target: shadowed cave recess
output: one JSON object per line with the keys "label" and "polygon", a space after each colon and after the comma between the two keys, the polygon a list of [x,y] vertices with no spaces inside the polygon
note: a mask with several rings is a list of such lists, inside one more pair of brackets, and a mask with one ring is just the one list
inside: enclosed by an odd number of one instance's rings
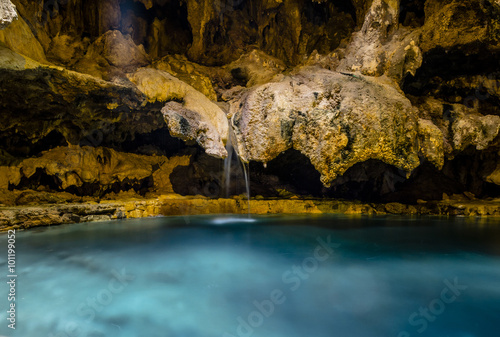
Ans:
{"label": "shadowed cave recess", "polygon": [[[166,195],[224,198],[246,194],[243,164],[249,173],[251,196],[258,199],[343,199],[368,203],[399,203],[413,205],[442,200],[490,201],[500,197],[500,1],[494,0],[135,0],[0,0],[0,203],[4,206],[73,203],[108,200],[145,199]],[[223,162],[233,148],[238,155],[232,157],[230,167]]]}

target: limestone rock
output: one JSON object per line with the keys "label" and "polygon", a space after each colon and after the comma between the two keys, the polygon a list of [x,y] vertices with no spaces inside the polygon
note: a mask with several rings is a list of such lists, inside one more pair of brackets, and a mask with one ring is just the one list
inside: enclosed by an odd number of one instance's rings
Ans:
{"label": "limestone rock", "polygon": [[149,64],[149,58],[142,45],[137,46],[129,35],[125,36],[118,30],[113,30],[105,33],[90,45],[85,57],[76,64],[75,69],[81,72],[90,74],[97,77],[103,77],[101,73],[107,74],[114,69],[120,70],[126,72],[130,72],[142,66]]}
{"label": "limestone rock", "polygon": [[[498,46],[500,27],[498,24],[498,17],[500,13],[498,5],[488,4],[490,1],[471,0],[459,1],[450,1],[432,0],[426,2],[425,7],[426,20],[422,32],[422,40],[420,46],[424,52],[426,52],[436,47],[448,49],[453,47],[483,44],[487,46],[492,42],[496,40]],[[491,43],[491,48],[495,45]]]}
{"label": "limestone rock", "polygon": [[212,71],[208,68],[189,61],[185,56],[179,55],[167,55],[152,65],[153,68],[167,72],[173,76],[188,84],[205,95],[208,98],[213,101],[217,101],[217,96],[212,84],[210,77],[206,75]]}
{"label": "limestone rock", "polygon": [[33,34],[30,28],[23,18],[20,17],[7,27],[0,31],[0,41],[12,50],[18,53],[29,57],[39,62],[45,63],[47,62],[44,50],[40,43]]}
{"label": "limestone rock", "polygon": [[59,64],[63,64],[69,66],[73,66],[78,60],[82,58],[87,50],[89,44],[89,40],[87,39],[80,40],[79,38],[72,36],[64,34],[57,34],[52,40],[49,48],[47,54],[47,56],[50,60]]}
{"label": "limestone rock", "polygon": [[461,151],[469,146],[473,146],[478,150],[485,150],[491,142],[498,136],[500,129],[500,116],[487,115],[483,116],[479,114],[464,113],[464,109],[457,108],[452,112],[453,124],[452,122],[453,142],[455,150]]}
{"label": "limestone rock", "polygon": [[255,87],[231,103],[232,125],[236,137],[238,154],[246,161],[252,160],[266,162],[271,160],[287,149],[293,148],[305,154],[320,174],[323,184],[327,186],[339,175],[355,164],[370,159],[377,159],[410,172],[419,165],[416,142],[417,130],[416,111],[408,100],[395,88],[390,80],[371,78],[358,75],[343,74],[319,69],[306,69],[294,76],[286,77],[281,81]]}
{"label": "limestone rock", "polygon": [[366,15],[364,23],[360,31],[353,34],[352,40],[345,52],[345,58],[341,60],[337,70],[342,71],[358,71],[365,75],[378,76],[385,74],[399,82],[409,73],[415,75],[416,70],[422,65],[422,54],[418,46],[419,36],[417,32],[410,32],[403,29],[397,30],[399,23],[399,1],[389,0],[374,0],[369,11]]}
{"label": "limestone rock", "polygon": [[261,51],[254,50],[249,53],[243,55],[237,60],[224,67],[230,71],[233,77],[245,83],[247,87],[253,86],[266,83],[272,80],[277,75],[285,70],[285,64],[277,58],[270,56]]}
{"label": "limestone rock", "polygon": [[140,186],[145,179],[152,179],[156,192],[169,193],[173,192],[169,177],[172,171],[177,165],[189,165],[189,157],[174,157],[170,159],[163,156],[148,156],[118,152],[112,149],[101,147],[97,148],[85,146],[70,146],[68,147],[59,147],[42,153],[40,157],[26,159],[16,166],[0,166],[0,189],[5,188],[9,185],[17,186],[22,179],[29,179],[41,170],[45,175],[52,177],[56,181],[60,190],[68,190],[68,188],[84,188],[84,184],[96,184],[102,190],[110,189],[114,185],[129,185],[130,190],[135,185]]}
{"label": "limestone rock", "polygon": [[[59,145],[69,143],[75,145],[89,139],[93,146],[106,142],[121,141],[139,131],[149,132],[165,125],[160,114],[149,111],[144,95],[135,88],[131,83],[125,84],[107,82],[88,75],[70,71],[60,67],[43,65],[8,49],[0,46],[0,144],[10,144],[8,152],[17,156],[29,155],[31,147],[35,144],[43,145],[43,140],[50,134],[58,134],[65,141]],[[91,139],[92,135],[99,134],[99,138]],[[118,126],[121,132],[112,132]]]}
{"label": "limestone rock", "polygon": [[440,129],[430,120],[423,119],[419,118],[418,123],[418,132],[420,143],[420,150],[423,154],[425,158],[435,165],[436,168],[441,169],[444,164],[444,137]]}
{"label": "limestone rock", "polygon": [[4,29],[5,28],[15,20],[18,16],[16,11],[16,7],[14,5],[10,0],[0,0],[0,30]]}
{"label": "limestone rock", "polygon": [[222,158],[227,156],[223,141],[227,139],[228,129],[227,119],[225,113],[205,96],[197,90],[166,72],[150,68],[141,68],[133,74],[129,75],[129,79],[137,86],[139,90],[145,94],[150,102],[168,102],[162,110],[162,112],[169,127],[171,134],[184,140],[194,140],[206,150],[207,154]]}
{"label": "limestone rock", "polygon": [[208,0],[187,0],[188,14],[188,20],[190,24],[193,37],[193,42],[191,47],[188,52],[190,58],[195,61],[199,61],[203,53],[205,46],[206,48],[205,33],[207,24],[212,20],[216,18],[216,11],[212,1]]}
{"label": "limestone rock", "polygon": [[[496,166],[494,170],[489,175],[485,177],[485,180],[488,182],[493,183],[497,185],[500,185],[500,160],[497,160]],[[500,152],[499,154],[498,153],[500,159]]]}

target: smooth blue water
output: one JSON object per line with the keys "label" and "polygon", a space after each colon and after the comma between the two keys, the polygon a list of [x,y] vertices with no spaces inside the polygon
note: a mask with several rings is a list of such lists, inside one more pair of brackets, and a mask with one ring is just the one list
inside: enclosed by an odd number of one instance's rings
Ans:
{"label": "smooth blue water", "polygon": [[[498,336],[500,325],[500,222],[493,220],[482,224],[463,218],[448,220],[426,218],[322,216],[318,217],[295,217],[273,216],[250,219],[219,216],[194,216],[189,218],[173,217],[79,224],[37,229],[16,233],[16,331],[7,328],[7,249],[0,254],[0,270],[4,281],[1,286],[0,335],[30,337],[61,336],[118,336],[199,337],[259,336],[263,337],[444,336],[463,337]],[[6,247],[7,236],[0,235],[0,247]]]}

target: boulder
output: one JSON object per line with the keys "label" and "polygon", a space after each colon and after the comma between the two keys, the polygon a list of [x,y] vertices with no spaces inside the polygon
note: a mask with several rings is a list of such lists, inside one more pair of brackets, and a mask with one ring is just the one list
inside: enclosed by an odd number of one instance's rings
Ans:
{"label": "boulder", "polygon": [[205,149],[206,153],[216,157],[223,158],[227,156],[227,152],[224,145],[223,141],[227,139],[228,129],[228,125],[226,115],[217,105],[212,102],[203,94],[187,84],[164,71],[150,68],[142,68],[127,77],[137,86],[137,88],[148,97],[149,102],[168,102],[162,110],[162,112],[169,127],[171,134],[186,141],[193,140]]}
{"label": "boulder", "polygon": [[393,82],[386,78],[371,78],[356,74],[340,73],[314,68],[303,70],[295,75],[284,77],[281,81],[254,87],[231,102],[232,130],[235,134],[237,151],[243,160],[266,162],[271,160],[286,150],[292,148],[298,150],[308,157],[321,176],[321,180],[325,186],[329,186],[336,177],[343,174],[347,169],[357,163],[372,159],[377,159],[410,172],[419,165],[417,138],[417,114],[410,102],[395,86]]}

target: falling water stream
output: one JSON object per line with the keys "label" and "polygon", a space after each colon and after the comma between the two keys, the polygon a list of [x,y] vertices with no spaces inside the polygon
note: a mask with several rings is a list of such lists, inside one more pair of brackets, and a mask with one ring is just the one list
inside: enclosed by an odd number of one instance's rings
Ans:
{"label": "falling water stream", "polygon": [[229,199],[230,195],[231,169],[233,154],[237,157],[238,161],[241,163],[245,181],[246,193],[247,197],[248,209],[248,215],[250,218],[250,189],[249,168],[245,162],[241,159],[232,143],[236,144],[236,138],[231,123],[231,119],[228,119],[228,137],[226,145],[226,150],[228,154],[224,161],[224,175],[225,193],[225,197]]}

